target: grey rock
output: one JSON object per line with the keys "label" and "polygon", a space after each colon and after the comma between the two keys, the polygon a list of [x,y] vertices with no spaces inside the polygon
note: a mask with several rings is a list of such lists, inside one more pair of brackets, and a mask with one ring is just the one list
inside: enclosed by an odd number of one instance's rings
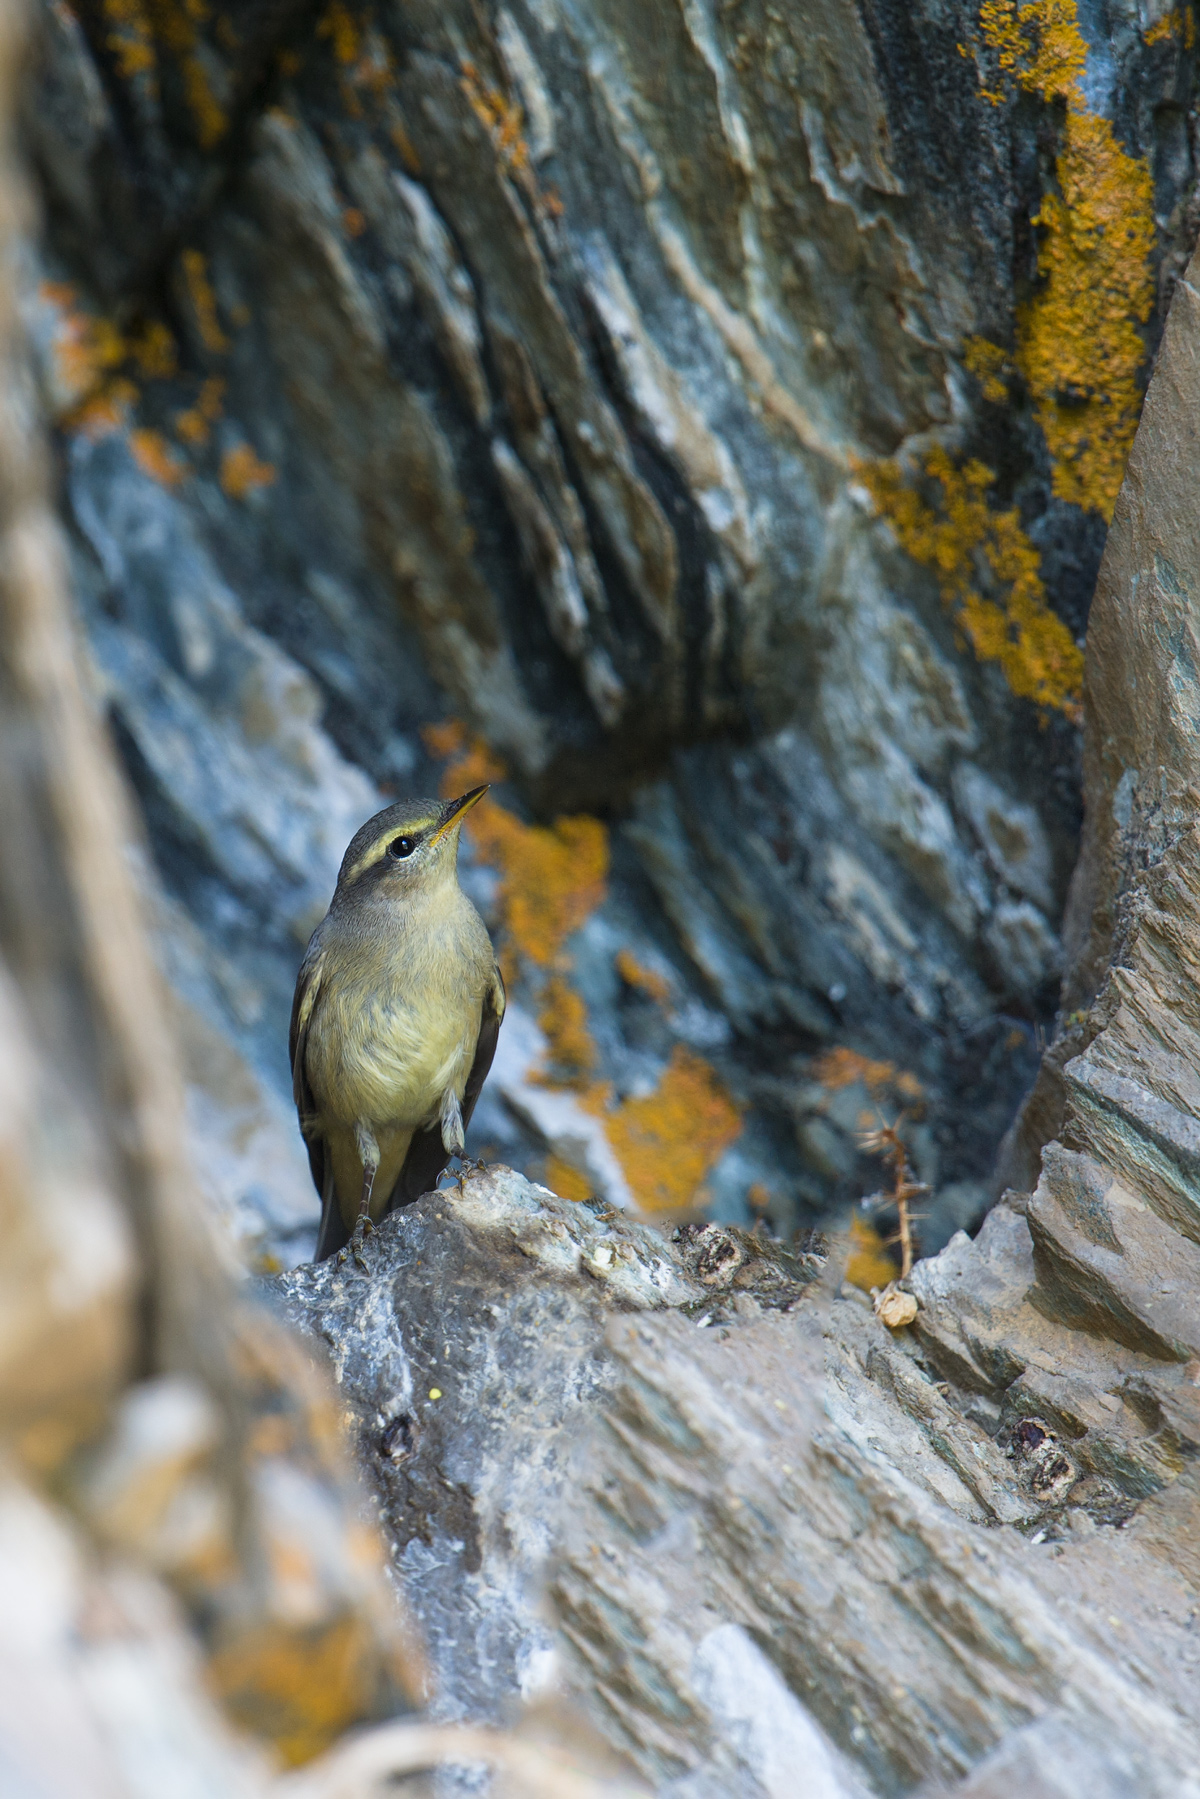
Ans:
{"label": "grey rock", "polygon": [[[1035,716],[958,638],[935,585],[866,502],[863,461],[994,452],[1059,614],[1081,633],[1104,526],[1058,496],[1030,399],[989,400],[965,363],[966,340],[1011,341],[1061,109],[1030,94],[989,107],[974,10],[953,4],[710,9],[520,0],[497,12],[420,0],[351,18],[271,9],[193,20],[192,56],[226,122],[205,151],[175,46],[155,43],[156,76],[122,67],[101,13],[47,18],[28,128],[49,205],[26,306],[47,356],[41,389],[63,433],[64,517],[95,677],[147,816],[163,959],[191,1040],[197,1147],[211,1193],[253,1247],[294,1261],[306,1228],[286,1149],[285,1011],[299,943],[326,900],[340,848],[389,783],[433,785],[419,728],[453,710],[507,762],[522,817],[600,810],[614,822],[610,895],[568,951],[613,1094],[645,1093],[681,1044],[700,1045],[748,1117],[744,1137],[712,1177],[717,1219],[672,1241],[616,1211],[633,1196],[595,1108],[537,1081],[536,995],[516,994],[480,1124],[528,1169],[566,1146],[600,1196],[580,1209],[515,1174],[477,1171],[383,1224],[355,1257],[278,1277],[275,1297],[332,1355],[404,1590],[426,1631],[441,1715],[495,1719],[558,1682],[667,1794],[771,1793],[801,1765],[817,1790],[1078,1790],[1195,1793],[1196,1712],[1171,1608],[1197,1586],[1188,1466],[1200,1441],[1190,1288],[1200,1234],[1194,624],[1196,291],[1190,278],[1192,60],[1125,10],[1087,26],[1087,99],[1153,167],[1165,273],[1147,341],[1176,297],[1107,553],[1088,644],[1085,851],[1063,923],[1079,806],[1074,725]],[[811,1262],[744,1231],[751,1185],[768,1179],[782,1230],[830,1217],[868,1185],[850,1099],[829,1101],[818,1056],[837,1048],[887,1064],[926,1100],[913,1160],[935,1190],[979,1193],[1051,1023],[1062,939],[1067,1018],[1010,1148],[1011,1201],[913,1271],[914,1325],[891,1334],[861,1296],[828,1297]],[[69,306],[102,306],[129,332],[158,295],[171,314],[181,362],[89,425],[58,359]],[[643,952],[669,998],[633,997],[612,972],[617,947]],[[176,485],[147,473],[147,428],[188,446]],[[230,481],[227,458],[252,446],[258,484]],[[177,428],[223,382],[220,417]]]}

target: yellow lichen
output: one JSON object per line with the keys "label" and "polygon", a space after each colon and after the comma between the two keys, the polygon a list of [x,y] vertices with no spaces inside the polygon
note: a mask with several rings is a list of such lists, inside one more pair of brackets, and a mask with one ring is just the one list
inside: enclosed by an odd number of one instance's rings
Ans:
{"label": "yellow lichen", "polygon": [[317,28],[317,37],[330,39],[336,61],[347,67],[355,63],[359,57],[361,40],[360,27],[341,0],[333,0],[319,22]]}
{"label": "yellow lichen", "polygon": [[419,155],[404,125],[397,120],[390,125],[390,137],[409,173],[414,176],[420,176],[422,167]]}
{"label": "yellow lichen", "polygon": [[200,147],[210,150],[228,131],[228,117],[214,95],[201,47],[201,28],[210,17],[206,0],[101,0],[107,28],[106,42],[123,80],[147,77],[157,93],[160,49],[170,53],[176,59],[182,76],[184,93]]}
{"label": "yellow lichen", "polygon": [[211,1684],[233,1719],[248,1730],[274,1744],[285,1766],[298,1766],[316,1757],[351,1725],[367,1716],[374,1695],[376,1650],[365,1622],[346,1614],[331,1624],[304,1629],[273,1622],[247,1631],[216,1651],[207,1668]]}
{"label": "yellow lichen", "polygon": [[207,350],[215,354],[220,354],[229,349],[229,340],[221,326],[215,294],[208,276],[206,259],[200,250],[188,249],[182,252],[181,264],[184,280],[202,342]]}
{"label": "yellow lichen", "polygon": [[870,1223],[856,1214],[851,1220],[849,1230],[851,1246],[844,1277],[847,1283],[867,1292],[885,1287],[896,1278],[897,1266],[888,1255],[882,1238]]}
{"label": "yellow lichen", "polygon": [[544,1184],[560,1197],[576,1203],[582,1202],[594,1197],[595,1185],[587,1175],[570,1163],[553,1154],[546,1159],[543,1175]]}
{"label": "yellow lichen", "polygon": [[272,464],[260,460],[250,444],[243,442],[226,450],[221,460],[219,480],[222,490],[232,499],[243,500],[253,491],[270,486],[276,478],[276,471]]}
{"label": "yellow lichen", "polygon": [[1052,457],[1052,488],[1057,497],[1110,519],[1141,409],[1139,373],[1146,351],[1141,331],[1153,308],[1154,286],[1151,258],[1155,245],[1152,174],[1147,159],[1131,156],[1118,142],[1110,122],[1089,108],[1083,85],[1087,52],[1073,0],[986,0],[980,11],[981,32],[1008,81],[1065,107],[1061,149],[1056,162],[1056,191],[1047,192],[1033,222],[1039,229],[1037,292],[1017,313],[1017,363],[1027,383]]}
{"label": "yellow lichen", "polygon": [[176,372],[178,357],[175,341],[168,327],[160,320],[149,320],[129,336],[129,352],[144,379],[168,379]]}
{"label": "yellow lichen", "polygon": [[102,10],[107,27],[105,42],[116,63],[118,72],[123,79],[132,81],[143,75],[156,75],[157,61],[150,21],[141,0],[103,0]]}
{"label": "yellow lichen", "polygon": [[[549,826],[528,825],[489,797],[472,809],[465,827],[477,853],[501,875],[500,907],[510,967],[520,963],[536,971],[555,969],[567,938],[580,927],[604,900],[609,862],[608,835],[603,823],[586,815],[558,818]],[[503,778],[504,770],[480,744],[469,745],[459,725],[428,728],[424,739],[433,753],[452,757],[443,778],[442,791],[448,795]]]}
{"label": "yellow lichen", "polygon": [[1008,353],[1001,347],[980,336],[973,336],[965,340],[963,347],[963,363],[968,370],[979,381],[986,401],[998,404],[1004,402],[1009,392],[1005,377],[1009,363]]}
{"label": "yellow lichen", "polygon": [[130,449],[139,467],[153,479],[168,487],[178,486],[188,477],[188,468],[171,451],[164,437],[154,429],[137,428],[129,433]]}
{"label": "yellow lichen", "polygon": [[846,1046],[837,1046],[816,1057],[811,1067],[813,1078],[830,1092],[839,1091],[860,1082],[873,1097],[890,1090],[913,1104],[921,1102],[924,1088],[918,1078],[910,1073],[898,1069],[892,1061],[871,1059]]}
{"label": "yellow lichen", "polygon": [[936,507],[908,482],[896,461],[860,464],[857,470],[880,512],[889,520],[904,551],[934,572],[942,598],[979,660],[998,663],[1013,693],[1079,721],[1084,656],[1066,626],[1048,606],[1038,568],[1038,553],[1022,528],[1015,507],[1003,512],[990,511],[985,496],[995,479],[991,470],[974,459],[958,469],[943,446],[935,446],[924,462],[924,476],[938,487]]}
{"label": "yellow lichen", "polygon": [[667,1006],[671,997],[671,984],[664,975],[641,964],[627,947],[622,947],[615,956],[615,964],[618,974],[627,985],[645,994],[661,1006]]}
{"label": "yellow lichen", "polygon": [[538,1021],[548,1043],[546,1066],[534,1077],[545,1085],[579,1087],[589,1081],[595,1069],[596,1049],[588,1025],[587,1007],[583,999],[562,973],[554,973],[545,983],[540,998]]}
{"label": "yellow lichen", "polygon": [[654,1093],[626,1100],[605,1116],[606,1133],[640,1209],[656,1212],[693,1210],[706,1200],[703,1184],[712,1167],[742,1131],[742,1117],[709,1064],[689,1050],[677,1045]]}
{"label": "yellow lichen", "polygon": [[1149,45],[1173,39],[1180,40],[1186,50],[1191,50],[1195,43],[1195,20],[1192,6],[1187,5],[1169,12],[1144,32],[1144,43]]}
{"label": "yellow lichen", "polygon": [[192,115],[198,141],[202,149],[210,150],[223,139],[229,128],[228,115],[213,93],[205,65],[195,49],[183,53],[181,57],[185,96]]}
{"label": "yellow lichen", "polygon": [[522,109],[499,89],[485,84],[473,62],[465,61],[462,65],[461,86],[476,116],[488,131],[502,163],[511,173],[520,174],[530,167],[530,151],[524,132],[524,118]]}
{"label": "yellow lichen", "polygon": [[186,442],[199,447],[208,442],[213,425],[221,415],[226,382],[221,378],[213,377],[205,381],[194,406],[176,414],[174,423],[177,435]]}

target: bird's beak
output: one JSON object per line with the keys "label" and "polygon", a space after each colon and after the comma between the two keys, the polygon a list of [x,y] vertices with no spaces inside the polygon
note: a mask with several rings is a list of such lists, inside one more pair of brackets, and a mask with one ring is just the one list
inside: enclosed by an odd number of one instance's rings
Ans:
{"label": "bird's beak", "polygon": [[446,814],[441,824],[428,841],[430,848],[439,841],[453,828],[458,826],[467,812],[489,791],[489,785],[485,784],[474,789],[448,803]]}

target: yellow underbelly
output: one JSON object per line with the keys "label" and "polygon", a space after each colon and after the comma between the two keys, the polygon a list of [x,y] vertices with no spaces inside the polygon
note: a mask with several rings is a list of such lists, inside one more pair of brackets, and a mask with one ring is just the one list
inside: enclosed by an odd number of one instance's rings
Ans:
{"label": "yellow underbelly", "polygon": [[319,1027],[311,1034],[307,1068],[319,1112],[326,1125],[365,1123],[375,1129],[391,1127],[410,1131],[433,1122],[440,1114],[443,1095],[451,1087],[461,1100],[474,1055],[481,1020],[478,1002],[414,1004],[373,998],[356,1006],[353,996],[330,1003],[329,1014],[313,1022]]}

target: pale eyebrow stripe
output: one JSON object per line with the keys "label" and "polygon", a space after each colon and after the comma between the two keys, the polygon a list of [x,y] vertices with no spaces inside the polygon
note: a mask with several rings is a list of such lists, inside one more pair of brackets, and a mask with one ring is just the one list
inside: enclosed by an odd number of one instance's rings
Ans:
{"label": "pale eyebrow stripe", "polygon": [[351,882],[369,867],[380,860],[386,852],[388,846],[397,836],[408,835],[421,835],[435,826],[439,815],[435,815],[429,819],[403,827],[394,827],[374,843],[368,851],[354,864],[345,877],[347,882]]}

